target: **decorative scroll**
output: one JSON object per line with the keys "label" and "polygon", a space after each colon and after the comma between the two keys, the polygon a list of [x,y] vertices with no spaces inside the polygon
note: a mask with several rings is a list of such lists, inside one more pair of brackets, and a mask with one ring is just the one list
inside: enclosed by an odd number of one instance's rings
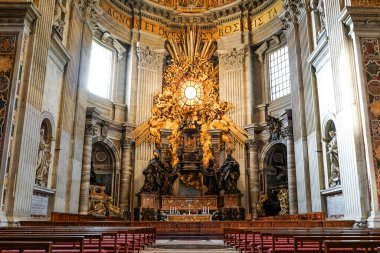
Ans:
{"label": "decorative scroll", "polygon": [[379,202],[380,200],[380,130],[379,126],[380,120],[380,88],[380,57],[379,42],[379,38],[361,38],[362,56],[363,60],[362,65],[364,73],[367,86],[367,96],[369,107],[369,118],[371,127],[371,131],[372,145],[374,152],[374,162],[376,174],[376,180]]}
{"label": "decorative scroll", "polygon": [[12,80],[14,65],[16,49],[16,45],[17,37],[16,35],[0,35],[0,155],[2,152],[6,123],[7,112],[9,103],[9,98]]}

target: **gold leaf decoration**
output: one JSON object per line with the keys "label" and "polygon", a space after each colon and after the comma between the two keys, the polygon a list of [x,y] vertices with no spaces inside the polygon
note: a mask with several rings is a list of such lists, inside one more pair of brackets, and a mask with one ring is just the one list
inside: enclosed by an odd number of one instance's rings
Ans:
{"label": "gold leaf decoration", "polygon": [[374,115],[379,116],[380,116],[380,101],[378,100],[376,100],[369,105],[370,109],[370,110]]}
{"label": "gold leaf decoration", "polygon": [[[218,129],[222,131],[222,140],[227,144],[237,142],[244,144],[247,139],[247,134],[242,128],[236,125],[226,113],[234,107],[231,103],[219,100],[219,69],[218,62],[214,55],[217,49],[217,45],[215,41],[205,41],[201,39],[201,31],[196,27],[188,27],[181,32],[181,36],[176,40],[173,39],[169,40],[166,47],[171,57],[171,62],[165,69],[163,77],[163,93],[157,93],[154,97],[154,105],[152,109],[152,116],[150,120],[140,125],[131,133],[137,146],[146,141],[153,141],[160,145],[160,129],[171,129],[172,131],[170,138],[172,157],[172,165],[177,164],[178,160],[176,153],[178,148],[181,143],[181,138],[179,128],[183,119],[194,121],[202,125],[201,130],[201,141],[203,153],[203,162],[204,166],[208,166],[209,160],[213,158],[211,147],[211,139],[208,130]],[[202,93],[199,102],[189,106],[183,103],[183,85],[189,80],[200,85]]]}

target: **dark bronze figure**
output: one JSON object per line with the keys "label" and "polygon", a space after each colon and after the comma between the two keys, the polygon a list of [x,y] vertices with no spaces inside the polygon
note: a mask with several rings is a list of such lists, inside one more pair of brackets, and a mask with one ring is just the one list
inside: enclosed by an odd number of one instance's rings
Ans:
{"label": "dark bronze figure", "polygon": [[218,195],[219,193],[215,170],[214,165],[214,161],[212,158],[209,162],[209,165],[206,171],[201,171],[204,177],[203,183],[207,188],[208,189],[205,195]]}
{"label": "dark bronze figure", "polygon": [[240,171],[238,162],[232,157],[232,149],[228,147],[227,152],[227,157],[220,169],[220,173],[219,188],[220,190],[224,190],[225,193],[235,194],[236,193],[240,193],[240,191],[238,188],[237,183],[240,176]]}

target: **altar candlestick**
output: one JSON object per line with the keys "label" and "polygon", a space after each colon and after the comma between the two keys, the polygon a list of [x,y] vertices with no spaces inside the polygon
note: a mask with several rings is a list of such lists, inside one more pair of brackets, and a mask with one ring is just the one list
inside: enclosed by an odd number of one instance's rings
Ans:
{"label": "altar candlestick", "polygon": [[207,212],[209,215],[209,207],[207,207]]}

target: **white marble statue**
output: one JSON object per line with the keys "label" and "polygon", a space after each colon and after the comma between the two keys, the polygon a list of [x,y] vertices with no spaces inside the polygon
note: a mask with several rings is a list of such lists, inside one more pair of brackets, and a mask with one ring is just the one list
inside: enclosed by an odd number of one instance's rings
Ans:
{"label": "white marble statue", "polygon": [[35,183],[40,186],[46,187],[47,185],[48,177],[48,173],[51,161],[50,143],[49,142],[45,140],[45,128],[41,126],[40,133],[40,138],[39,149],[37,159],[37,166],[35,178]]}
{"label": "white marble statue", "polygon": [[331,139],[329,140],[322,139],[323,142],[325,142],[327,149],[327,154],[329,155],[330,167],[329,187],[334,187],[338,185],[340,185],[340,172],[339,168],[338,149],[336,133],[335,131],[329,131],[329,135]]}

